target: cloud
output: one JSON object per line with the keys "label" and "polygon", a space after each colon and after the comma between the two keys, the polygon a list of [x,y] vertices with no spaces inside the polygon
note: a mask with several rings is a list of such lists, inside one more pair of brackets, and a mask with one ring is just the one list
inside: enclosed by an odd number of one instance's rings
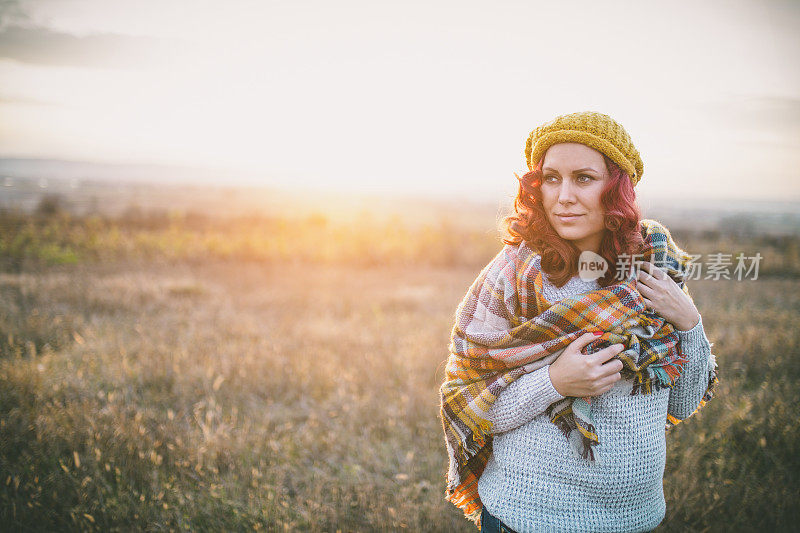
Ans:
{"label": "cloud", "polygon": [[780,139],[780,144],[791,145],[800,144],[800,97],[786,96],[737,96],[704,103],[695,107],[695,112],[706,117],[713,124],[715,129],[746,135],[751,139],[766,138],[772,143]]}
{"label": "cloud", "polygon": [[24,105],[47,106],[62,106],[63,104],[51,101],[22,96],[16,96],[0,95],[0,105],[13,104]]}
{"label": "cloud", "polygon": [[784,129],[797,129],[800,124],[800,97],[784,97],[764,96],[745,98],[730,107],[727,113],[728,120],[733,124],[765,126],[769,126]]}
{"label": "cloud", "polygon": [[103,68],[134,68],[145,65],[148,59],[152,57],[155,49],[155,43],[153,39],[109,33],[98,33],[81,36],[57,31],[41,26],[32,26],[10,25],[0,31],[0,58],[12,59],[24,63],[53,66],[69,66]]}
{"label": "cloud", "polygon": [[29,16],[27,14],[22,8],[19,0],[0,0],[0,30],[12,23],[16,23],[29,20]]}

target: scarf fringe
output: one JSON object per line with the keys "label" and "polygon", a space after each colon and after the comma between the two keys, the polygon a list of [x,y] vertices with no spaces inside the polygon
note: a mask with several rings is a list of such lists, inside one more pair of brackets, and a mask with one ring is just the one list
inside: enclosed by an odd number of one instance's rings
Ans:
{"label": "scarf fringe", "polygon": [[573,431],[578,431],[580,437],[579,444],[576,450],[582,458],[594,462],[596,458],[595,446],[599,444],[599,440],[596,437],[597,433],[594,425],[588,422],[581,420],[580,425],[578,422],[579,418],[575,416],[571,405],[555,413],[552,404],[546,411],[552,422],[559,428],[566,439],[570,442],[574,442],[572,437]]}
{"label": "scarf fringe", "polygon": [[652,364],[642,371],[633,372],[633,384],[631,395],[644,394],[649,394],[667,388],[672,388],[683,371],[683,367],[688,360],[685,357],[681,356],[667,364],[662,365],[656,364]]}

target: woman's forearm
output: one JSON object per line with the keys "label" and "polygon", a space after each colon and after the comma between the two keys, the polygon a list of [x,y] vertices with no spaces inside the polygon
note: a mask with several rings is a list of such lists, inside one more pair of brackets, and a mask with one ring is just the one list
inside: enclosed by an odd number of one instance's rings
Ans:
{"label": "woman's forearm", "polygon": [[677,331],[680,338],[680,348],[682,353],[688,360],[684,365],[683,371],[671,391],[668,407],[668,413],[679,419],[684,419],[691,415],[699,405],[707,389],[709,382],[709,377],[713,364],[713,358],[711,354],[711,345],[705,333],[701,317],[696,325],[688,331]]}
{"label": "woman's forearm", "polygon": [[489,413],[489,419],[493,425],[492,433],[503,433],[516,428],[528,422],[547,408],[550,404],[564,398],[553,386],[549,374],[550,364],[522,376],[505,388],[495,401]]}

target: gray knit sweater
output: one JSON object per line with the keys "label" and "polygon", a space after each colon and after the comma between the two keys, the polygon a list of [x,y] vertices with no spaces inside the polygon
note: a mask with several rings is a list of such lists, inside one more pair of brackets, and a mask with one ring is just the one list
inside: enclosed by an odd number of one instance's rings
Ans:
{"label": "gray knit sweater", "polygon": [[[478,484],[481,500],[490,513],[518,532],[541,531],[619,532],[652,530],[666,516],[662,481],[666,458],[665,425],[667,413],[681,419],[690,415],[699,404],[706,389],[713,358],[701,319],[694,329],[679,333],[682,352],[690,359],[674,388],[631,396],[632,382],[622,379],[611,390],[592,399],[591,410],[599,440],[600,458],[594,465],[575,453],[561,431],[544,412],[550,404],[563,398],[554,388],[549,378],[549,365],[523,376],[507,387],[498,397],[490,413],[494,428],[493,451]],[[597,289],[597,281],[587,282],[576,276],[560,289],[550,284],[544,273],[544,296],[551,302]]]}

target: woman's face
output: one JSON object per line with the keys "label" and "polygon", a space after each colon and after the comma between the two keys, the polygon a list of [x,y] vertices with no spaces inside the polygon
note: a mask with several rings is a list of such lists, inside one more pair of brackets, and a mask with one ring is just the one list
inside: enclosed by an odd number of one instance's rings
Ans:
{"label": "woman's face", "polygon": [[562,239],[571,240],[582,252],[587,250],[598,252],[603,234],[606,230],[604,224],[604,210],[601,204],[601,194],[610,175],[601,153],[585,145],[578,143],[559,143],[550,147],[545,154],[542,168],[543,178],[541,189],[544,209],[552,226]]}

